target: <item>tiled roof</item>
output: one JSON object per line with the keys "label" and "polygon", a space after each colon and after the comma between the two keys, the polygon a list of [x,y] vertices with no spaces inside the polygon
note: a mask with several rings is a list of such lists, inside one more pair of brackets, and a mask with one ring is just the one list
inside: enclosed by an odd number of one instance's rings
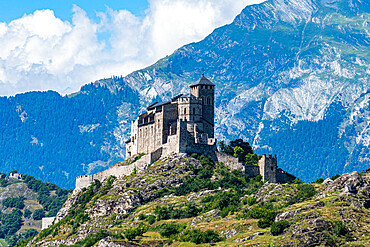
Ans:
{"label": "tiled roof", "polygon": [[208,85],[215,86],[215,84],[214,84],[202,74],[201,78],[199,79],[194,83],[189,86],[191,87],[199,85]]}

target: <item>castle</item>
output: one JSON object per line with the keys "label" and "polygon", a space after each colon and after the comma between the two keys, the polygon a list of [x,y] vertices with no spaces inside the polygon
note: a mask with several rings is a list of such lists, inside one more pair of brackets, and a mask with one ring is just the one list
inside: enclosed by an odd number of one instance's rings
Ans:
{"label": "castle", "polygon": [[200,153],[211,154],[216,151],[216,140],[214,137],[214,103],[215,85],[210,81],[203,74],[201,78],[190,86],[190,94],[186,95],[181,94],[173,98],[169,101],[161,103],[156,102],[148,107],[146,112],[140,115],[136,120],[132,121],[131,128],[131,137],[126,143],[126,158],[132,157],[133,155],[141,153],[156,153],[160,156],[165,156],[171,153],[192,153],[196,152]]}
{"label": "castle", "polygon": [[86,187],[96,180],[102,181],[109,176],[121,177],[130,175],[134,171],[141,171],[147,169],[148,165],[172,153],[179,154],[201,153],[209,155],[218,162],[222,162],[232,170],[239,169],[244,173],[250,177],[255,177],[261,175],[264,181],[268,181],[274,183],[283,183],[294,180],[294,176],[278,168],[276,155],[263,155],[257,165],[245,165],[238,160],[238,158],[223,153],[217,152],[216,144],[216,140],[214,136],[214,113],[215,85],[209,80],[203,74],[199,80],[190,85],[190,95],[184,95],[180,94],[169,101],[161,103],[156,102],[148,107],[146,112],[142,114],[136,119],[132,121],[131,130],[131,137],[126,143],[126,161],[113,165],[108,169],[97,174],[80,176],[76,178],[76,190]]}

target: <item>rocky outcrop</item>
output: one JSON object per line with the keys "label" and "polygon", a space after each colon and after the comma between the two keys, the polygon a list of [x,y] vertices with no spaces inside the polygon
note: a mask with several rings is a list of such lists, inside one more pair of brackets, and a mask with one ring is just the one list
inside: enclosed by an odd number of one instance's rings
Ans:
{"label": "rocky outcrop", "polygon": [[289,219],[296,218],[300,215],[299,214],[305,211],[307,211],[311,209],[314,209],[318,207],[324,207],[325,205],[325,203],[321,201],[318,201],[314,203],[297,209],[292,211],[288,211],[281,213],[276,216],[275,221],[276,222]]}
{"label": "rocky outcrop", "polygon": [[364,181],[361,175],[356,171],[355,172],[343,174],[332,182],[327,184],[327,185],[321,192],[316,195],[316,198],[322,198],[330,194],[334,193],[339,194],[344,193],[351,194],[355,194],[360,190],[362,185],[364,185]]}

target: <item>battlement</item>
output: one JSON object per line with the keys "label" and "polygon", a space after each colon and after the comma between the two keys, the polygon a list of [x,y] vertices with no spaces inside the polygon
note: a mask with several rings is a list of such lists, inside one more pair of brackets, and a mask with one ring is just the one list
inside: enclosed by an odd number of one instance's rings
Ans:
{"label": "battlement", "polygon": [[178,99],[178,103],[181,104],[185,103],[189,103],[202,104],[202,98],[188,97],[182,97]]}

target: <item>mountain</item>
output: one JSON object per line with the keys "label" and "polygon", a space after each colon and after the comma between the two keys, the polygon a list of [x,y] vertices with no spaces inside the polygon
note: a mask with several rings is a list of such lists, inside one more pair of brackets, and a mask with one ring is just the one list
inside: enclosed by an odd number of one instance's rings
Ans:
{"label": "mountain", "polygon": [[18,241],[33,237],[41,231],[42,225],[41,219],[46,216],[51,217],[55,216],[67,199],[71,190],[61,189],[56,185],[51,183],[43,183],[28,175],[23,175],[12,172],[8,177],[6,174],[0,173],[0,246],[15,246]]}
{"label": "mountain", "polygon": [[58,222],[45,229],[33,239],[29,239],[18,246],[48,246],[99,246],[195,246],[199,244],[206,246],[297,246],[301,247],[318,246],[368,246],[370,238],[368,223],[370,219],[370,168],[363,173],[353,172],[325,180],[319,178],[315,183],[307,184],[299,181],[289,184],[277,184],[261,182],[261,176],[250,179],[237,170],[231,171],[223,164],[215,163],[210,157],[194,154],[190,156],[178,155],[171,155],[154,163],[146,170],[120,178],[110,177],[101,182],[97,180],[85,190],[75,190],[57,215]]}
{"label": "mountain", "polygon": [[167,100],[180,93],[187,92],[189,84],[199,78],[203,71],[216,85],[216,136],[219,140],[243,138],[251,143],[258,153],[277,153],[279,167],[307,181],[366,168],[369,160],[370,130],[369,108],[370,2],[365,0],[269,0],[260,4],[248,6],[235,19],[231,24],[218,28],[201,42],[188,44],[149,67],[135,72],[125,77],[115,77],[99,80],[81,88],[80,92],[64,97],[52,92],[34,92],[1,99],[0,110],[0,159],[2,171],[18,170],[44,180],[56,182],[62,186],[73,187],[74,177],[78,175],[98,172],[116,161],[124,159],[124,141],[128,136],[131,121],[152,102]]}

